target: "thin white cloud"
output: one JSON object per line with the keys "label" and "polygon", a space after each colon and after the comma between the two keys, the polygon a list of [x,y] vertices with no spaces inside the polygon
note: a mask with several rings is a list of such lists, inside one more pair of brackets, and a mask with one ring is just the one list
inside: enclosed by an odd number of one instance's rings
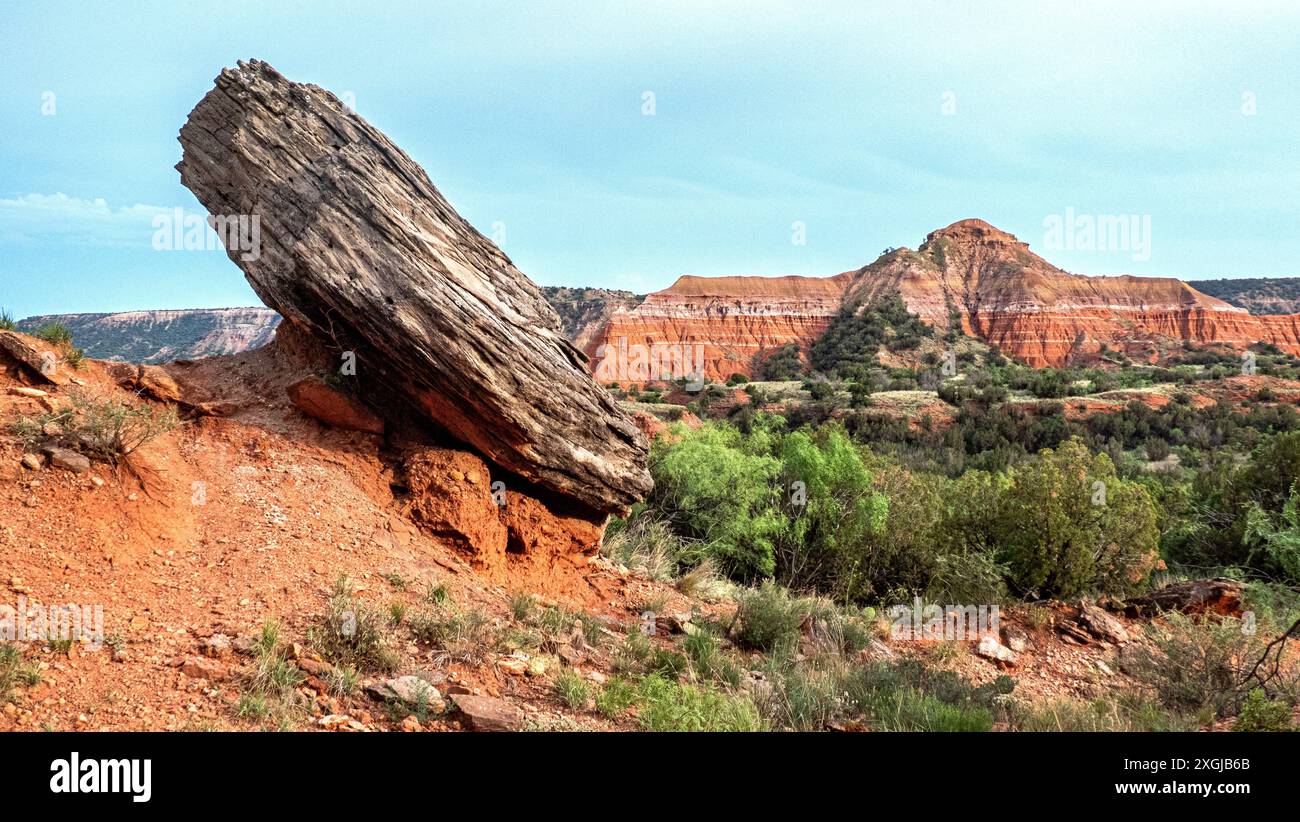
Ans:
{"label": "thin white cloud", "polygon": [[104,198],[86,199],[59,193],[52,194],[30,193],[11,199],[0,198],[0,244],[25,245],[76,245],[149,248],[154,231],[153,221],[156,216],[172,213],[172,208],[140,204],[112,208]]}

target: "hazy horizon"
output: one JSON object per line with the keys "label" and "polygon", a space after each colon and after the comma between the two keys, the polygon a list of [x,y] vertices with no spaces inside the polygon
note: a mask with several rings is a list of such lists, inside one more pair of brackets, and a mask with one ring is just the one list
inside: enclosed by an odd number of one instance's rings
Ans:
{"label": "hazy horizon", "polygon": [[[153,220],[174,210],[203,213],[172,167],[181,157],[175,134],[220,70],[239,59],[264,58],[292,80],[319,84],[343,97],[422,165],[455,207],[539,285],[602,287],[644,293],[662,289],[683,275],[829,276],[871,263],[886,246],[917,247],[928,232],[974,216],[1016,235],[1047,261],[1079,274],[1161,276],[1190,280],[1299,276],[1296,191],[1300,189],[1300,101],[1290,79],[1300,73],[1300,10],[1280,4],[1097,5],[1059,10],[1018,2],[980,4],[922,3],[903,9],[855,3],[762,3],[727,9],[680,3],[557,4],[541,7],[402,4],[359,12],[335,3],[304,11],[234,1],[219,9],[136,2],[123,8],[71,2],[10,9],[0,37],[7,82],[0,84],[0,152],[8,172],[0,188],[0,305],[15,316],[253,306],[261,304],[224,251],[155,251]],[[1070,214],[1089,219],[1133,218],[1144,241],[1111,250],[1072,241],[1051,249],[1049,224]]]}

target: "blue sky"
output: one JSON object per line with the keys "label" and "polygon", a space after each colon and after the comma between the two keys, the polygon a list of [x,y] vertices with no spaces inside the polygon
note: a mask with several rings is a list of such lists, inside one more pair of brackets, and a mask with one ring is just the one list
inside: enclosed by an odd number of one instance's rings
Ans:
{"label": "blue sky", "polygon": [[[645,292],[665,287],[682,274],[829,275],[871,262],[885,246],[917,246],[927,232],[966,217],[981,217],[1013,233],[1068,271],[1198,277],[1300,276],[1300,11],[1283,3],[929,3],[485,2],[461,3],[18,2],[0,13],[0,306],[17,317],[43,313],[259,304],[240,272],[221,252],[154,251],[152,214],[199,204],[179,183],[177,131],[220,69],[242,58],[265,58],[289,77],[355,95],[356,109],[419,161],[453,204],[485,234],[504,225],[503,249],[536,283],[552,285],[596,285]],[[1045,221],[1068,210],[1081,215],[1139,215],[1150,218],[1150,252],[1044,249]],[[654,94],[654,115],[644,114],[646,91]]]}

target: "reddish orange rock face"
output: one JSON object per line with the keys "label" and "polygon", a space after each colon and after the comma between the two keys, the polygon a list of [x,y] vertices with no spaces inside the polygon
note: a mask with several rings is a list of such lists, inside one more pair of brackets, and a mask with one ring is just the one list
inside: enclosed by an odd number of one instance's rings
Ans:
{"label": "reddish orange rock face", "polygon": [[823,333],[840,306],[853,277],[851,273],[828,278],[786,277],[727,277],[721,278],[681,277],[671,288],[649,295],[639,307],[614,313],[603,331],[586,348],[597,382],[637,383],[664,378],[676,379],[702,373],[706,378],[721,382],[734,373],[751,375],[755,356],[793,342],[804,348]]}
{"label": "reddish orange rock face", "polygon": [[480,457],[465,451],[424,445],[411,451],[405,460],[406,482],[410,492],[404,512],[426,533],[457,547],[481,576],[539,593],[571,593],[585,577],[588,558],[598,549],[607,517],[579,507],[561,497],[533,487],[522,491],[507,487]]}
{"label": "reddish orange rock face", "polygon": [[917,250],[897,249],[859,270],[825,278],[787,277],[683,277],[668,289],[649,295],[641,305],[614,313],[603,330],[585,347],[598,382],[628,384],[697,374],[720,382],[736,372],[752,376],[755,356],[794,342],[806,351],[844,305],[854,305],[895,293],[926,322],[944,330],[956,318],[965,333],[987,342],[1009,356],[1032,366],[1063,366],[1078,356],[1098,353],[1103,345],[1138,353],[1155,343],[1216,343],[1242,349],[1256,342],[1268,342],[1300,355],[1300,315],[1254,316],[1172,278],[1082,276],[1065,272],[1030,251],[1027,244],[981,220],[965,220],[931,233]]}

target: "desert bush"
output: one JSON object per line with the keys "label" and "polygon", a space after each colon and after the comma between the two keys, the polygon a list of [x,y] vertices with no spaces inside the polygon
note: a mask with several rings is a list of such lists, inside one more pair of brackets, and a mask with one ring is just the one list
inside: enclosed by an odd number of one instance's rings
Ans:
{"label": "desert bush", "polygon": [[21,650],[18,646],[8,643],[2,643],[0,647],[0,702],[8,701],[12,694],[13,690],[16,686],[30,686],[38,683],[41,678],[38,668],[33,664],[26,661]]}
{"label": "desert bush", "polygon": [[1254,615],[1258,630],[1264,633],[1280,633],[1300,619],[1300,593],[1294,586],[1281,582],[1271,582],[1256,580],[1247,583],[1243,608]]}
{"label": "desert bush", "polygon": [[[1151,647],[1138,648],[1126,669],[1153,691],[1160,703],[1170,710],[1189,715],[1204,713],[1220,716],[1233,716],[1239,712],[1247,694],[1257,683],[1247,684],[1246,677],[1250,668],[1263,654],[1264,643],[1255,632],[1243,629],[1242,621],[1234,618],[1209,616],[1199,619],[1176,612],[1167,612],[1161,622],[1148,624],[1146,631]],[[1271,688],[1284,687],[1285,681],[1275,678],[1266,684]]]}
{"label": "desert bush", "polygon": [[829,399],[833,397],[835,393],[834,386],[828,382],[822,381],[820,382],[813,382],[808,388],[811,399],[815,401],[821,401]]}
{"label": "desert bush", "polygon": [[755,356],[755,370],[764,381],[785,381],[797,379],[803,367],[799,346],[793,342],[775,349],[772,353],[761,352]]}
{"label": "desert bush", "polygon": [[570,669],[564,669],[557,675],[554,685],[556,695],[567,707],[574,709],[580,709],[584,707],[589,697],[589,689],[587,684],[579,674]]}
{"label": "desert bush", "polygon": [[[686,568],[709,556],[726,575],[749,582],[775,576],[787,585],[849,595],[835,587],[841,579],[852,579],[852,570],[863,563],[857,550],[869,533],[880,532],[887,514],[887,500],[872,488],[872,476],[860,450],[838,425],[811,432],[779,433],[780,418],[758,414],[747,435],[725,424],[709,424],[696,431],[676,429],[674,439],[656,441],[650,466],[657,485],[650,501],[658,519],[687,540],[677,547]],[[673,545],[648,524],[633,542]],[[615,546],[627,551],[617,533]]]}
{"label": "desert bush", "polygon": [[901,297],[896,294],[862,307],[847,306],[833,318],[826,331],[810,347],[810,359],[814,368],[821,372],[843,376],[856,366],[874,366],[882,346],[894,351],[915,349],[924,339],[933,337],[933,329],[908,311]]}
{"label": "desert bush", "polygon": [[646,730],[664,732],[684,732],[697,731],[730,732],[760,731],[766,729],[766,725],[753,703],[746,697],[727,693],[711,687],[671,681],[652,674],[642,679],[637,688],[638,721]]}
{"label": "desert bush", "polygon": [[680,429],[680,438],[671,442],[659,437],[652,448],[651,467],[655,482],[653,504],[680,535],[703,543],[706,550],[728,574],[747,580],[770,576],[774,571],[774,543],[783,525],[772,484],[780,468],[779,461],[755,448],[733,428],[707,424],[694,433]]}
{"label": "desert bush", "polygon": [[1243,543],[1258,547],[1259,563],[1255,552],[1247,556],[1246,563],[1254,567],[1271,567],[1279,570],[1283,579],[1293,583],[1300,583],[1300,494],[1294,485],[1276,520],[1258,503],[1252,503],[1246,513]]}
{"label": "desert bush", "polygon": [[396,669],[400,660],[394,648],[388,617],[382,611],[356,599],[351,581],[341,577],[336,583],[327,611],[308,632],[306,640],[334,665],[351,665],[363,670],[390,672]]}
{"label": "desert bush", "polygon": [[728,583],[718,577],[717,571],[712,559],[706,557],[699,564],[682,574],[674,584],[677,590],[689,597],[707,600],[713,600],[722,597],[728,589]]}
{"label": "desert bush", "polygon": [[58,346],[70,344],[72,340],[72,335],[69,329],[63,323],[50,323],[40,327],[33,335],[53,345]]}
{"label": "desert bush", "polygon": [[797,647],[800,636],[800,628],[806,613],[799,600],[791,598],[787,590],[771,582],[765,582],[762,586],[745,592],[738,602],[733,633],[736,642],[744,647],[766,652]]}
{"label": "desert bush", "polygon": [[675,534],[668,522],[643,514],[624,520],[615,520],[607,529],[601,544],[601,554],[654,581],[668,581],[673,579],[680,565],[699,561],[701,549]]}
{"label": "desert bush", "polygon": [[873,492],[886,500],[887,511],[884,526],[861,535],[856,548],[849,555],[850,561],[839,568],[839,577],[826,593],[838,601],[897,604],[925,591],[935,572],[938,552],[943,548],[938,529],[939,518],[943,511],[942,494],[945,483],[942,477],[904,467],[895,460],[867,455],[867,470],[871,472]]}
{"label": "desert bush", "polygon": [[1294,730],[1291,722],[1292,712],[1292,703],[1283,699],[1270,699],[1262,688],[1254,688],[1247,694],[1233,728],[1236,732],[1285,731]]}
{"label": "desert bush", "polygon": [[437,606],[412,616],[409,620],[409,627],[416,640],[442,650],[455,659],[472,662],[481,660],[486,652],[492,648],[495,642],[491,621],[485,613],[477,609],[462,610],[451,606]]}
{"label": "desert bush", "polygon": [[[52,442],[106,462],[117,464],[146,443],[176,428],[180,424],[175,409],[170,406],[157,407],[141,402],[133,402],[116,396],[98,395],[82,391],[74,391],[69,394],[70,406],[65,410],[19,419],[13,428],[30,449],[43,442]],[[45,434],[52,424],[61,432],[52,436]]]}
{"label": "desert bush", "polygon": [[774,571],[785,585],[800,589],[813,589],[848,598],[853,592],[845,587],[861,564],[860,550],[869,536],[882,531],[888,514],[888,499],[874,490],[871,473],[858,448],[839,426],[829,426],[811,434],[800,430],[785,436],[779,445],[780,479],[789,496],[785,504],[785,521],[776,538]]}
{"label": "desert bush", "polygon": [[1006,600],[1005,578],[1007,571],[1006,565],[999,564],[991,552],[970,551],[939,553],[935,558],[934,571],[925,595],[929,601],[951,603],[996,604]]}
{"label": "desert bush", "polygon": [[1167,458],[1171,452],[1170,444],[1165,439],[1158,437],[1152,437],[1147,439],[1144,449],[1147,459],[1151,461],[1161,461]]}
{"label": "desert bush", "polygon": [[635,685],[622,678],[615,678],[608,681],[596,695],[594,700],[596,709],[603,715],[610,718],[620,715],[636,702],[637,692]]}
{"label": "desert bush", "polygon": [[1093,456],[1079,440],[1070,440],[1055,451],[1048,449],[1010,473],[1010,481],[1000,498],[989,543],[998,545],[997,559],[1007,565],[1009,585],[1019,595],[1069,597],[1091,592],[1125,595],[1143,588],[1157,560],[1156,510],[1143,486],[1118,478],[1111,460],[1104,454]]}
{"label": "desert bush", "polygon": [[[1300,476],[1300,431],[1287,431],[1265,439],[1254,446],[1246,463],[1239,465],[1233,454],[1209,455],[1192,481],[1188,503],[1189,516],[1178,530],[1166,538],[1168,556],[1176,562],[1197,566],[1239,567],[1258,577],[1290,577],[1277,560],[1287,557],[1287,533],[1293,529],[1285,511]],[[1276,540],[1269,540],[1270,530],[1278,531]]]}
{"label": "desert bush", "polygon": [[1011,724],[1014,729],[1027,732],[1138,732],[1191,731],[1199,729],[1196,721],[1171,712],[1154,702],[1133,694],[1121,693],[1089,701],[1066,699],[1041,703],[1017,704],[1012,713]]}

